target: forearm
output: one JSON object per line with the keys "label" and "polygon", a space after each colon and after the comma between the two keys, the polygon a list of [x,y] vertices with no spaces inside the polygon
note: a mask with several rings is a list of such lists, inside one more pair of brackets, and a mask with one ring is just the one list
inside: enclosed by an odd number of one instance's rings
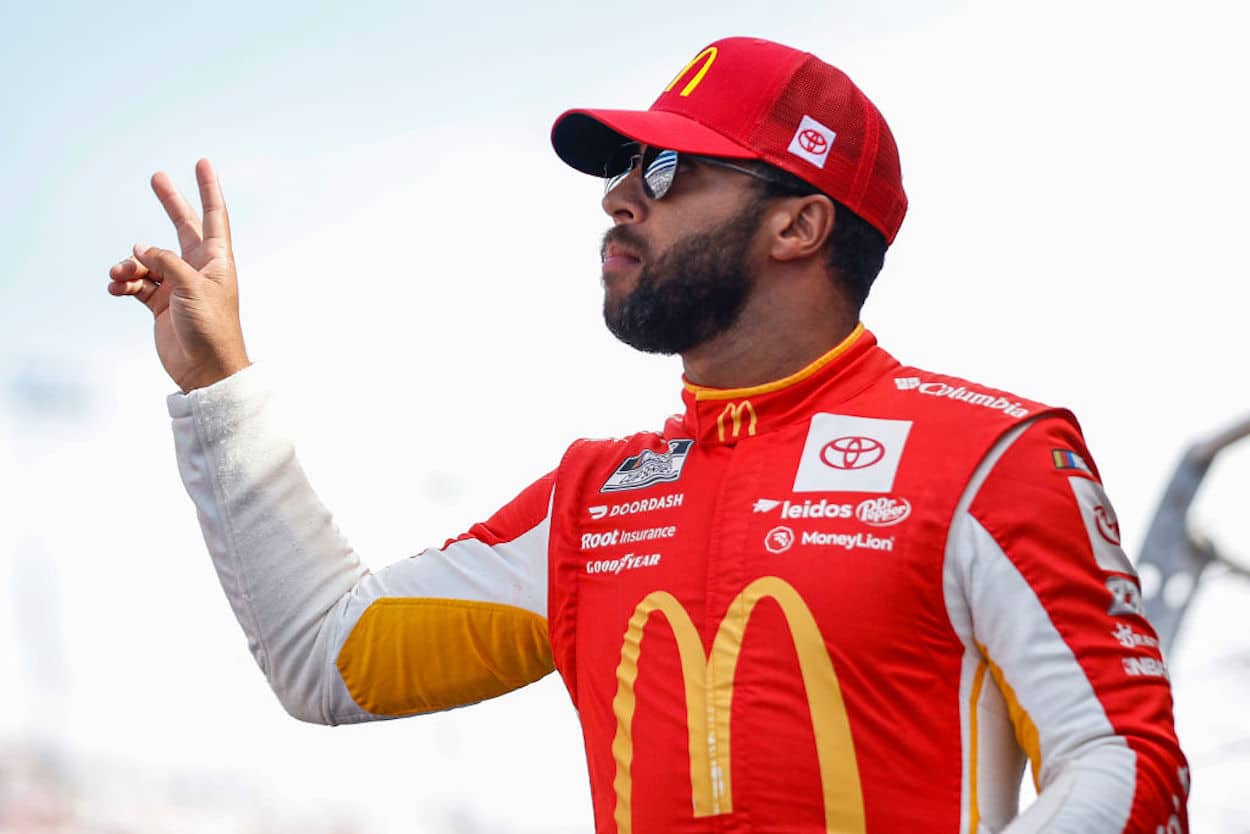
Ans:
{"label": "forearm", "polygon": [[[1164,763],[1159,759],[1148,760],[1139,752],[1126,758],[1123,751],[1110,748],[1092,752],[1066,768],[1043,789],[1036,802],[1004,829],[1002,834],[1087,834],[1104,831],[1113,834],[1181,834],[1185,829],[1182,820],[1185,803],[1183,789],[1175,785],[1176,779],[1146,779],[1144,771],[1152,771]],[[1123,793],[1127,787],[1133,799],[1131,807],[1108,800],[1110,796]],[[1174,774],[1184,766],[1168,761],[1167,765]]]}
{"label": "forearm", "polygon": [[330,514],[317,498],[296,459],[292,445],[273,426],[263,368],[250,367],[213,386],[169,398],[180,475],[197,509],[203,534],[224,591],[248,639],[252,653],[284,707],[295,717],[320,723],[337,723],[333,702],[342,700],[326,687],[343,687],[336,675],[331,676],[335,617],[329,616],[367,572],[334,525]]}
{"label": "forearm", "polygon": [[539,678],[553,669],[546,627],[546,567],[551,476],[539,479],[488,521],[437,550],[429,550],[369,574],[337,531],[296,460],[292,446],[272,424],[262,369],[249,368],[215,385],[169,400],[181,475],[194,502],[217,573],[258,662],[287,711],[305,721],[336,724],[436,711],[493,697]]}
{"label": "forearm", "polygon": [[[1179,834],[1185,830],[1186,764],[1173,731],[1171,695],[1156,636],[1142,614],[1131,564],[1106,526],[1115,516],[1076,428],[1062,421],[1040,421],[1005,439],[983,465],[988,474],[977,493],[969,495],[952,528],[948,566],[965,614],[954,623],[986,664],[1004,700],[1016,740],[1032,761],[1039,801],[1003,829],[1011,834],[1039,832],[1110,832],[1114,834]],[[1066,450],[1083,465],[1062,467],[1052,463],[1053,450]]]}
{"label": "forearm", "polygon": [[1127,793],[1131,797],[1134,781],[1133,754],[1122,747],[1110,746],[1102,750],[1093,751],[1055,776],[1039,795],[1036,801],[1005,828],[1002,834],[1090,834],[1095,831],[1116,834],[1125,831],[1128,808],[1114,799]]}

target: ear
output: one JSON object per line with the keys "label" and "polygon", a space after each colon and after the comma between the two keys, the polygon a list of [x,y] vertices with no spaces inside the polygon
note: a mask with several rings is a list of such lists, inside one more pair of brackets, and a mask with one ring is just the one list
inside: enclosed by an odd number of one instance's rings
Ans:
{"label": "ear", "polygon": [[805,259],[821,252],[833,230],[835,221],[835,208],[831,199],[824,194],[814,194],[801,197],[792,197],[779,200],[768,216],[768,227],[770,232],[769,255],[777,261],[793,261]]}

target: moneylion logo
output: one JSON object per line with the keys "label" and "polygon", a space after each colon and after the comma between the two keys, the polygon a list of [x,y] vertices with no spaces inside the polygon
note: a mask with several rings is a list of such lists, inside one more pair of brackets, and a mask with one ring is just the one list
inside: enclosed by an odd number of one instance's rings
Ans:
{"label": "moneylion logo", "polygon": [[783,526],[773,528],[765,535],[765,548],[771,553],[778,554],[786,552],[793,546],[795,539],[795,534],[791,528]]}
{"label": "moneylion logo", "polygon": [[808,701],[823,797],[825,831],[864,834],[866,827],[860,778],[849,719],[834,666],[815,618],[798,592],[784,580],[771,576],[752,581],[729,605],[713,640],[710,655],[705,656],[701,634],[680,602],[667,591],[654,591],[637,604],[624,635],[616,677],[619,684],[612,704],[618,727],[611,748],[616,765],[614,817],[618,834],[632,834],[632,766],[634,755],[632,724],[637,702],[635,689],[644,631],[653,613],[661,613],[677,643],[686,705],[693,815],[699,818],[733,813],[730,720],[738,659],[750,618],[758,602],[768,598],[780,607],[791,637]]}

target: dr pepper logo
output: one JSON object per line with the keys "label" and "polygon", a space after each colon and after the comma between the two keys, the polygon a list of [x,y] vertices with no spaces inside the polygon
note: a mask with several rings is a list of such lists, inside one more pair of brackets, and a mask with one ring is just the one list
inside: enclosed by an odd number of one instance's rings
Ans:
{"label": "dr pepper logo", "polygon": [[871,526],[880,527],[892,526],[900,523],[910,516],[912,506],[905,498],[881,497],[868,499],[860,502],[856,509],[856,518],[860,521]]}

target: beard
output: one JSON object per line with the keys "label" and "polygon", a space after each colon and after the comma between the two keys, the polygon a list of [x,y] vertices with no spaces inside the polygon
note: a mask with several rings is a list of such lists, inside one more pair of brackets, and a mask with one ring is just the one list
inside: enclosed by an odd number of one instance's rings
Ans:
{"label": "beard", "polygon": [[604,246],[617,241],[635,249],[648,265],[642,269],[634,288],[620,299],[605,295],[604,320],[611,333],[621,341],[643,352],[671,355],[686,352],[727,331],[738,319],[755,284],[755,274],[748,266],[749,249],[765,207],[762,201],[753,201],[717,230],[690,235],[674,243],[662,256],[650,262],[644,241],[627,225],[614,227],[604,236]]}

